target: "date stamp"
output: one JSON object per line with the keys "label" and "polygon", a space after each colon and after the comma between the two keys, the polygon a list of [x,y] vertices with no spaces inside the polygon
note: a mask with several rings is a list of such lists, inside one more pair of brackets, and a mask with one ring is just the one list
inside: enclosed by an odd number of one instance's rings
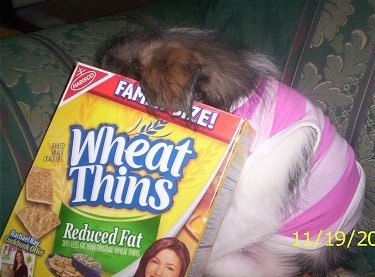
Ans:
{"label": "date stamp", "polygon": [[311,236],[309,231],[303,233],[297,232],[293,232],[294,240],[293,246],[298,247],[307,247],[316,248],[322,246],[320,242],[324,241],[324,246],[331,247],[331,246],[344,247],[350,248],[351,247],[375,247],[375,230],[369,231],[352,230],[351,232],[347,234],[343,231],[339,231],[333,232],[320,230],[316,236],[312,237]]}

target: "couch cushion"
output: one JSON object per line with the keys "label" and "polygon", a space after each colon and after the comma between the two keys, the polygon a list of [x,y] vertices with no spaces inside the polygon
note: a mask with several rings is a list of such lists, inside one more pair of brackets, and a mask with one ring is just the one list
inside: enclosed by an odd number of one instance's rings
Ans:
{"label": "couch cushion", "polygon": [[0,132],[0,182],[1,186],[0,191],[0,211],[1,215],[0,226],[0,231],[4,228],[10,211],[11,211],[21,189],[23,182],[30,167],[37,150],[34,140],[21,112],[14,98],[0,80],[0,111],[1,115]]}
{"label": "couch cushion", "polygon": [[[322,1],[321,7],[317,15],[316,28],[309,33],[308,38],[294,75],[292,85],[301,91],[324,110],[334,124],[341,135],[346,138],[356,151],[357,158],[366,173],[366,187],[365,214],[368,218],[371,226],[361,228],[367,233],[374,230],[375,218],[375,118],[375,93],[374,89],[375,79],[374,71],[375,51],[375,24],[374,3],[365,0],[351,1],[343,0],[337,1]],[[375,269],[375,247],[360,247],[364,252],[367,258],[357,261],[360,276],[373,276]]]}
{"label": "couch cushion", "polygon": [[203,6],[205,17],[203,24],[205,28],[215,29],[223,33],[230,39],[244,43],[247,47],[269,55],[274,58],[275,63],[282,69],[284,68],[297,30],[302,19],[310,26],[310,21],[315,11],[316,3],[311,4],[310,1],[296,1],[292,0],[278,1],[267,0],[257,1],[240,0],[235,2],[222,0],[214,1],[205,0]]}

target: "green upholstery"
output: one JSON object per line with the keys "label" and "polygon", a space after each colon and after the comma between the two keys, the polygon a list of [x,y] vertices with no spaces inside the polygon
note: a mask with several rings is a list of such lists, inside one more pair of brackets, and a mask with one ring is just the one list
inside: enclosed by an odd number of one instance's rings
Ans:
{"label": "green upholstery", "polygon": [[[340,132],[352,144],[367,175],[367,191],[366,208],[371,219],[375,221],[375,114],[374,78],[375,2],[364,0],[327,0],[323,1],[313,0],[298,1],[292,0],[273,1],[225,0],[155,1],[155,2],[125,13],[76,24],[61,26],[25,35],[0,40],[0,111],[1,115],[0,136],[0,228],[2,232],[25,178],[74,66],[77,61],[95,65],[95,53],[100,44],[111,35],[125,29],[141,30],[155,26],[194,26],[218,30],[226,36],[256,50],[271,55],[282,70],[284,82],[300,90],[313,101],[322,107]],[[367,247],[364,258],[357,262],[361,276],[375,276],[375,247]]]}

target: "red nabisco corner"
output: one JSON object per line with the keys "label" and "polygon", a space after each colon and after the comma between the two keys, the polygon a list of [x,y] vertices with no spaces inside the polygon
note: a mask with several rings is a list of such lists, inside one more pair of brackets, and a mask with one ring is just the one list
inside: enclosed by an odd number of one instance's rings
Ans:
{"label": "red nabisco corner", "polygon": [[74,71],[68,86],[65,91],[62,99],[60,105],[62,105],[94,87],[115,75],[97,68],[93,67],[80,63],[78,63]]}

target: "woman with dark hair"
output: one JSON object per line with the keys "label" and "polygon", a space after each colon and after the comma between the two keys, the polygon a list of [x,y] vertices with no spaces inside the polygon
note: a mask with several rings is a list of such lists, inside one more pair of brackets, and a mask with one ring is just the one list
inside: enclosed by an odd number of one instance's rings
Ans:
{"label": "woman with dark hair", "polygon": [[28,269],[25,263],[24,256],[22,250],[18,249],[16,253],[14,259],[14,261],[12,269],[12,276],[15,277],[28,277]]}
{"label": "woman with dark hair", "polygon": [[182,242],[177,239],[173,237],[169,237],[160,239],[155,242],[150,246],[142,257],[140,261],[139,265],[134,277],[148,277],[152,276],[165,277],[184,277],[190,262],[190,256],[189,252],[187,248]]}

